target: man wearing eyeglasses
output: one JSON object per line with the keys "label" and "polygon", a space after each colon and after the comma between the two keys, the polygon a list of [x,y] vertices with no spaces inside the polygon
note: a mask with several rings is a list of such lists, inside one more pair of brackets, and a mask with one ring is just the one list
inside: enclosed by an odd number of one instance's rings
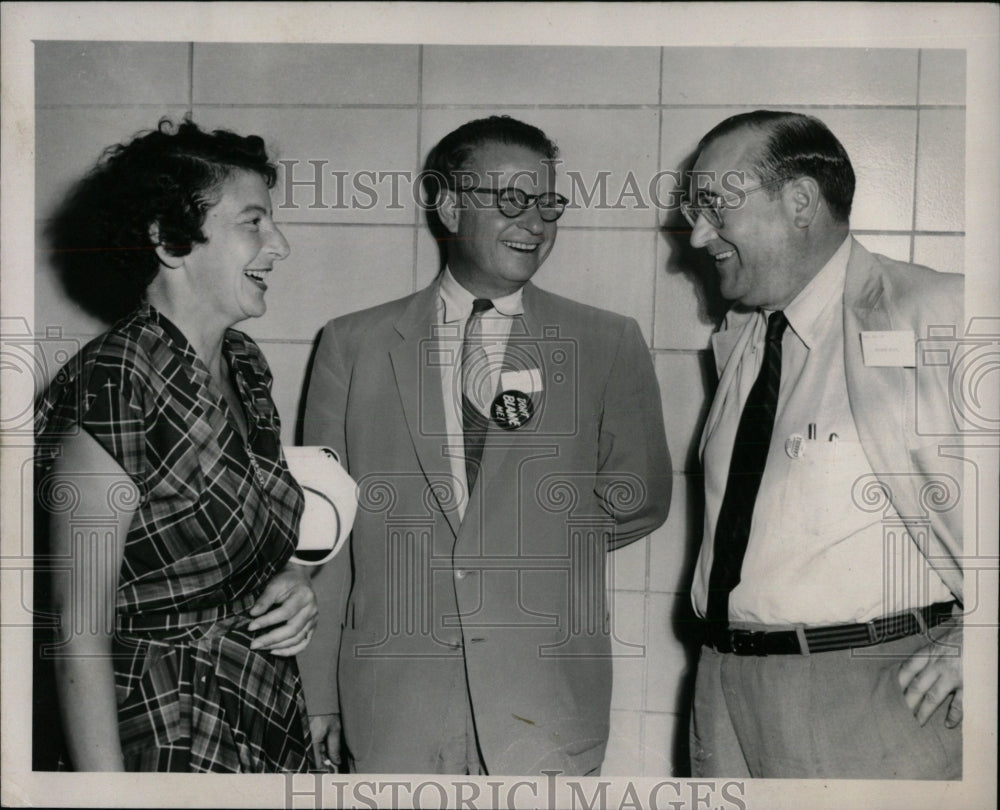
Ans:
{"label": "man wearing eyeglasses", "polygon": [[849,235],[849,219],[855,184],[851,162],[839,141],[820,120],[800,114],[759,111],[728,118],[702,138],[683,211],[692,227],[691,244],[712,255],[724,296],[735,304],[712,341],[720,379],[701,442],[707,500],[704,539],[691,592],[695,610],[704,621],[691,728],[692,764],[696,776],[748,777],[960,779],[962,687],[960,607],[962,602],[960,469],[953,452],[959,432],[950,408],[947,363],[934,365],[915,343],[937,330],[962,335],[962,278],[871,254]]}
{"label": "man wearing eyeglasses", "polygon": [[[541,130],[505,116],[468,122],[441,140],[429,155],[424,176],[431,226],[444,252],[444,268],[431,286],[409,297],[336,319],[323,330],[308,388],[304,442],[333,446],[359,485],[360,503],[352,537],[353,585],[341,559],[319,573],[316,582],[327,633],[301,662],[314,733],[334,760],[340,713],[351,771],[467,774],[598,774],[609,733],[612,660],[605,583],[605,552],[649,534],[666,519],[672,483],[658,388],[647,346],[634,320],[579,304],[536,288],[530,281],[552,251],[566,199],[555,191],[555,146]],[[335,636],[344,615],[343,640]]]}

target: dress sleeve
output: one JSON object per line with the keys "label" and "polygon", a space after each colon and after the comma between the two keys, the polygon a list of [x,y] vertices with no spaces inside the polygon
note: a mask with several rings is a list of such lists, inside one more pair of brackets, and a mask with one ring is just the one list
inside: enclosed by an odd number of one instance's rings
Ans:
{"label": "dress sleeve", "polygon": [[96,440],[144,492],[143,483],[146,477],[148,420],[145,393],[149,385],[149,378],[142,357],[133,353],[108,351],[99,354],[89,372],[82,380],[77,423]]}

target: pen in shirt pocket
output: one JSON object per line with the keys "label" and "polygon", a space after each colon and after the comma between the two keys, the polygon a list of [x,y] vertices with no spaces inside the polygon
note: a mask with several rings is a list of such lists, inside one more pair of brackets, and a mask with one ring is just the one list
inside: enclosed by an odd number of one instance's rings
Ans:
{"label": "pen in shirt pocket", "polygon": [[[807,436],[808,440],[813,441],[817,439],[817,427],[816,423],[808,423]],[[833,432],[828,435],[828,442],[835,442],[839,441],[839,433]]]}

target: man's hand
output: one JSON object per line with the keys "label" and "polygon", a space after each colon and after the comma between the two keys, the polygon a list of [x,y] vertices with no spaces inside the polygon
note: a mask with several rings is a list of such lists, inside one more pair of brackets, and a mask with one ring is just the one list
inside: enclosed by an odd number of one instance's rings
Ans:
{"label": "man's hand", "polygon": [[941,636],[918,651],[903,664],[898,675],[899,683],[903,690],[906,702],[920,722],[923,726],[939,705],[950,699],[950,703],[944,725],[949,728],[957,727],[962,721],[963,682],[962,671],[962,627],[950,627]]}
{"label": "man's hand", "polygon": [[340,747],[341,722],[339,714],[309,716],[309,723],[312,740],[313,754],[316,767],[323,771],[334,770],[340,772],[342,758]]}
{"label": "man's hand", "polygon": [[252,649],[266,650],[276,656],[287,657],[293,656],[305,649],[312,637],[318,618],[317,600],[311,586],[308,572],[301,566],[290,563],[271,580],[250,610],[250,615],[255,617],[247,628],[252,632],[262,628],[273,627],[271,631],[255,638],[251,645]]}

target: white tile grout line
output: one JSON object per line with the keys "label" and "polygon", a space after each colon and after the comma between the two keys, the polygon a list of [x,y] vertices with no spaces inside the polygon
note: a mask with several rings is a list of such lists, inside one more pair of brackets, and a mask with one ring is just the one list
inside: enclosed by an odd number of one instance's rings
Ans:
{"label": "white tile grout line", "polygon": [[[495,103],[459,104],[379,103],[345,102],[315,103],[301,102],[293,103],[263,102],[245,103],[199,102],[194,106],[217,109],[272,109],[387,110],[397,109],[418,111],[459,110],[492,110],[500,106],[511,110],[564,111],[581,110],[599,111],[656,110],[744,110],[749,106],[762,106],[742,104],[551,104],[501,104]],[[945,110],[965,109],[966,104],[784,104],[774,101],[770,106],[791,110],[847,110],[874,111]],[[36,110],[133,108],[155,108],[171,104],[167,101],[122,103],[104,102],[37,104]]]}
{"label": "white tile grout line", "polygon": [[190,42],[188,50],[188,112],[193,118],[194,98],[194,68],[195,42]]}
{"label": "white tile grout line", "polygon": [[[419,242],[422,208],[418,205],[414,205],[414,216],[412,240],[412,273],[411,288],[413,292],[417,292],[419,281]],[[421,43],[418,48],[417,57],[417,109],[422,111],[423,95],[423,65],[424,47]],[[422,112],[417,115],[417,126],[415,152],[415,163],[421,170],[421,151],[423,127],[423,116]]]}
{"label": "white tile grout line", "polygon": [[917,224],[917,212],[919,188],[918,184],[920,168],[919,159],[919,153],[921,118],[921,112],[919,106],[921,94],[921,70],[923,49],[917,51],[916,99],[918,104],[916,116],[914,139],[914,162],[913,191],[911,221],[911,232],[909,242],[909,261],[913,264],[915,252],[915,232]]}

